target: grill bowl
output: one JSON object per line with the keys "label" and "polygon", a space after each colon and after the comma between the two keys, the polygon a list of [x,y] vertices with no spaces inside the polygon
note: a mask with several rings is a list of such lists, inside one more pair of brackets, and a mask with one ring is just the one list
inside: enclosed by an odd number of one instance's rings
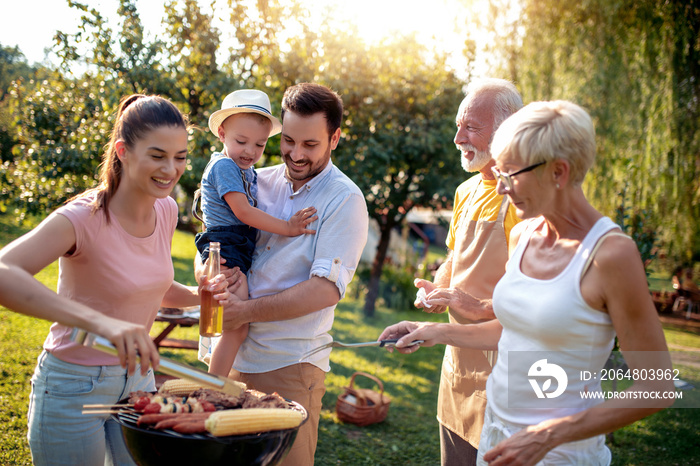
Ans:
{"label": "grill bowl", "polygon": [[[140,414],[128,410],[110,415],[119,423],[128,449],[135,462],[141,466],[161,466],[166,464],[229,465],[248,465],[273,466],[280,462],[288,452],[294,442],[300,426],[295,428],[254,434],[223,437],[216,437],[209,434],[182,434],[167,429],[162,431],[147,427],[141,427],[136,424]],[[291,408],[302,412],[304,416],[302,424],[307,420],[308,414],[303,406],[295,402],[289,402]],[[122,400],[119,404],[125,404],[128,400]]]}

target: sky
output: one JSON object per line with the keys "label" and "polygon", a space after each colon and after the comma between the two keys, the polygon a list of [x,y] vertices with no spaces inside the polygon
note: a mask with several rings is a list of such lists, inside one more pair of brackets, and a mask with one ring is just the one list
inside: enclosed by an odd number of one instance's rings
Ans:
{"label": "sky", "polygon": [[[67,0],[4,0],[3,13],[0,17],[0,43],[4,46],[18,46],[29,63],[43,62],[45,56],[44,49],[53,45],[53,37],[57,30],[75,34],[80,23],[80,11],[74,8],[69,8]],[[164,2],[156,0],[137,0],[136,4],[144,26],[150,30],[157,30],[162,19]],[[118,0],[81,0],[81,2],[95,8],[107,17],[117,18]]]}
{"label": "sky", "polygon": [[[469,17],[465,4],[484,0],[305,0],[304,5],[333,6],[336,17],[346,19],[357,24],[360,35],[368,41],[375,41],[396,31],[405,32],[415,32],[427,42],[435,40],[440,48],[456,54],[464,42],[466,25]],[[0,16],[0,43],[4,46],[18,46],[29,63],[43,62],[45,58],[45,48],[50,47],[55,33],[59,29],[67,33],[75,33],[80,22],[80,14],[76,9],[68,7],[66,0],[4,0],[4,14]],[[164,0],[136,0],[137,9],[147,34],[155,34],[160,30]],[[118,0],[80,0],[102,13],[105,17],[114,19],[112,26],[116,28]],[[226,5],[225,0],[217,0],[217,5]],[[208,5],[210,0],[201,0],[202,4]]]}

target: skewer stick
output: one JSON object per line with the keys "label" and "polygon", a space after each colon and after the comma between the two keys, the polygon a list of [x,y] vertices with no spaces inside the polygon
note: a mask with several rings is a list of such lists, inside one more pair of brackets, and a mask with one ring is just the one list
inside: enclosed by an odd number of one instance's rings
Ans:
{"label": "skewer stick", "polygon": [[95,409],[93,410],[83,410],[81,414],[85,415],[86,414],[107,414],[120,413],[124,412],[127,413],[131,413],[132,411],[131,410],[111,409]]}
{"label": "skewer stick", "polygon": [[125,408],[132,407],[135,405],[133,404],[116,404],[112,405],[108,404],[85,404],[87,405],[83,405],[83,409],[104,408]]}

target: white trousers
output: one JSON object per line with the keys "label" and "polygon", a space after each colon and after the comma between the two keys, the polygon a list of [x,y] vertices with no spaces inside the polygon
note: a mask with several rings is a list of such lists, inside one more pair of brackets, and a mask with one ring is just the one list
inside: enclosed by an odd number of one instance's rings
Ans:
{"label": "white trousers", "polygon": [[[553,449],[539,462],[536,466],[568,466],[572,465],[585,466],[608,466],[611,462],[611,453],[605,444],[605,435],[600,435],[586,439],[563,444]],[[495,415],[487,402],[485,414],[485,420],[480,439],[477,461],[477,466],[488,466],[488,463],[484,461],[483,456],[498,444],[528,426],[508,422]]]}

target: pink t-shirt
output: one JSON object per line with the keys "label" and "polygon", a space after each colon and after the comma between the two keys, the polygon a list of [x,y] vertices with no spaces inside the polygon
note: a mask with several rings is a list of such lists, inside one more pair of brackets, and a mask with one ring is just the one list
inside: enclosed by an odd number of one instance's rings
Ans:
{"label": "pink t-shirt", "polygon": [[[89,203],[93,197],[89,197],[76,200],[58,209],[57,213],[65,216],[73,225],[76,237],[76,249],[74,253],[59,258],[58,294],[86,305],[109,316],[140,324],[150,329],[166,292],[173,283],[174,273],[171,255],[171,244],[178,217],[177,205],[172,198],[158,199],[155,204],[156,228],[150,236],[143,238],[134,237],[124,230],[115,216],[111,215],[109,224],[102,209],[91,215]],[[43,347],[63,361],[84,365],[118,365],[118,359],[97,350],[80,346],[70,341],[71,328],[54,322]]]}

